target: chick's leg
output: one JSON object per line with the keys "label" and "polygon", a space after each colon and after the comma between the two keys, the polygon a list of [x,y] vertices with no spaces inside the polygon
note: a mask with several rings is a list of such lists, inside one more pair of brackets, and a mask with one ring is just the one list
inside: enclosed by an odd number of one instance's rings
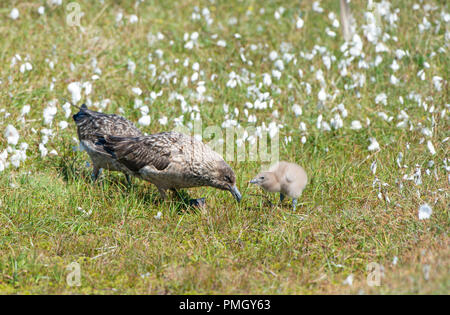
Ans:
{"label": "chick's leg", "polygon": [[282,203],[285,197],[285,195],[281,193],[280,194],[280,203]]}
{"label": "chick's leg", "polygon": [[293,211],[295,212],[296,211],[297,199],[295,198],[293,198]]}
{"label": "chick's leg", "polygon": [[101,173],[101,168],[97,167],[99,166],[94,164],[93,167],[93,172],[91,176],[92,180],[93,181],[95,182],[98,178]]}

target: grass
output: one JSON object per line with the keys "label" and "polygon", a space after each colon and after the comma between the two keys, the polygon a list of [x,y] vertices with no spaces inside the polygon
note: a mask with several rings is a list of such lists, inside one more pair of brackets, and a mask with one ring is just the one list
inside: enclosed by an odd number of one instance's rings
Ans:
{"label": "grass", "polygon": [[[413,11],[414,0],[393,2],[391,12],[399,8],[397,27],[393,27],[382,17],[381,29],[392,37],[385,42],[391,51],[377,54],[361,30],[367,8],[360,2],[351,2],[369,69],[358,69],[358,58],[347,66],[350,75],[343,77],[337,63],[346,58],[340,48],[343,43],[339,28],[332,28],[328,13],[332,11],[339,15],[338,1],[320,1],[325,13],[313,12],[310,2],[274,1],[144,1],[137,6],[127,1],[77,1],[85,15],[80,19],[84,30],[66,24],[66,5],[49,5],[41,1],[4,1],[0,10],[0,153],[9,146],[3,131],[10,123],[19,130],[20,142],[28,142],[27,159],[17,168],[11,165],[0,174],[0,293],[62,294],[76,293],[225,294],[339,294],[343,293],[420,294],[446,294],[450,293],[449,204],[449,174],[444,163],[449,163],[449,112],[448,83],[449,74],[448,31],[440,13],[449,9],[443,1],[425,1],[438,9],[425,13],[423,6]],[[183,112],[181,102],[169,97],[173,91],[184,96],[189,106],[197,106],[205,128],[235,118],[243,127],[250,126],[244,113],[246,103],[256,101],[247,87],[263,82],[263,73],[271,73],[275,66],[268,54],[275,49],[281,59],[287,42],[297,61],[286,62],[279,81],[272,76],[272,86],[261,85],[260,92],[269,92],[274,107],[263,110],[248,109],[257,119],[256,126],[274,121],[285,126],[279,131],[280,159],[300,163],[308,171],[310,181],[294,214],[288,201],[276,207],[278,196],[268,195],[247,183],[261,168],[260,162],[229,162],[235,170],[243,199],[238,205],[229,193],[207,188],[190,189],[190,197],[207,197],[207,207],[203,210],[189,209],[175,198],[161,203],[156,188],[135,178],[128,188],[123,174],[104,172],[99,183],[91,184],[87,153],[72,150],[76,129],[70,118],[65,118],[60,107],[51,127],[43,123],[43,110],[52,99],[71,98],[66,86],[73,81],[92,82],[92,93],[82,98],[94,102],[111,99],[104,112],[119,113],[136,123],[142,115],[134,105],[137,97],[150,108],[151,124],[140,128],[148,133],[174,129],[174,119],[183,115],[186,126],[193,120],[190,112]],[[331,110],[342,102],[348,112],[343,128],[322,131],[315,126],[320,113],[328,123],[338,111]],[[367,285],[368,265],[374,261],[384,269],[380,287]],[[198,81],[191,82],[194,61],[200,63],[199,77],[212,101],[197,99]],[[81,287],[67,285],[68,264],[78,262],[81,268]],[[408,51],[395,75],[401,81],[396,87],[389,82],[396,49]],[[54,148],[59,155],[40,156],[41,129],[52,128],[55,135],[45,145],[50,152]],[[318,45],[326,48],[327,54],[337,57],[328,71],[319,52],[310,60],[299,55],[310,53]],[[318,107],[318,94],[322,85],[316,78],[318,68],[323,71],[325,92],[336,96]],[[419,205],[428,203],[434,210],[429,220],[418,220]],[[200,33],[194,49],[185,48],[184,34]],[[232,71],[247,79],[234,88],[226,86]],[[397,128],[401,109],[409,115],[408,128]],[[420,33],[418,27],[426,13],[433,28]],[[422,173],[422,184],[404,178],[419,168]],[[365,84],[351,89],[356,73],[365,74]],[[381,144],[379,151],[367,151],[372,136]],[[32,108],[23,122],[19,121],[21,109],[28,103]],[[27,57],[34,69],[22,73],[19,69]],[[433,75],[444,79],[440,91],[433,85]],[[350,129],[351,120],[360,120],[364,128],[357,130]],[[374,102],[378,94],[387,94],[387,105]],[[304,113],[296,118],[291,105],[300,104]],[[21,13],[17,21],[8,17],[14,6]],[[213,22],[208,24],[201,10],[207,6]],[[300,30],[294,26],[299,14],[306,23]],[[127,68],[129,59],[137,65],[133,75]],[[437,153],[431,155],[426,141],[431,140]],[[327,26],[338,34],[333,38],[324,33]],[[202,19],[191,20],[196,5]],[[127,17],[136,13],[139,22],[131,24]],[[273,15],[281,6],[285,9],[279,20]],[[151,91],[164,93],[153,101],[149,96]],[[392,122],[380,118],[379,111],[393,117]],[[421,134],[424,126],[433,131],[431,137]],[[371,65],[378,54],[383,59],[377,67]],[[141,97],[132,93],[133,86],[142,88]],[[395,162],[400,151],[403,155],[402,168]],[[67,120],[70,126],[63,130],[57,122]],[[349,275],[354,275],[353,285],[343,283]],[[46,13],[40,16],[36,9],[44,4]],[[92,79],[97,67],[101,70],[98,81]],[[9,66],[17,53],[23,60]],[[123,12],[123,21],[116,22],[116,13]],[[420,104],[411,96],[413,92],[421,96]],[[216,44],[219,39],[226,40],[226,48]],[[307,132],[299,129],[300,121],[307,125]],[[426,80],[416,75],[424,68]],[[167,115],[167,126],[157,121]],[[375,175],[370,171],[373,161],[377,166]],[[165,39],[154,39],[159,31]],[[237,18],[237,24],[229,23],[231,17]],[[187,57],[190,66],[182,66]],[[161,220],[154,218],[161,211]]]}

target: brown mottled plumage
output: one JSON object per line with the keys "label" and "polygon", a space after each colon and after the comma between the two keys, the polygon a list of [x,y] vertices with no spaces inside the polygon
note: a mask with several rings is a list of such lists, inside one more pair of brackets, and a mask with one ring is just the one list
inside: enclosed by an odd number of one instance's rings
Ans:
{"label": "brown mottled plumage", "polygon": [[[106,169],[114,171],[122,171],[121,167],[116,160],[108,156],[102,155],[97,152],[94,144],[97,139],[96,135],[100,134],[104,135],[136,137],[142,135],[141,131],[131,122],[120,116],[113,114],[105,114],[89,110],[84,103],[77,114],[73,115],[73,118],[77,126],[77,131],[81,146],[89,155],[92,161],[93,167],[92,179],[96,180],[99,174],[100,169]],[[125,173],[128,182],[130,183],[130,179],[127,173]]]}
{"label": "brown mottled plumage", "polygon": [[115,160],[119,164],[122,171],[148,181],[157,186],[162,198],[165,199],[167,189],[177,190],[175,189],[204,186],[209,186],[228,191],[240,202],[241,196],[236,186],[236,178],[234,172],[221,156],[206,145],[192,137],[176,132],[164,132],[147,136],[131,137],[118,137],[110,135],[98,135],[98,140],[95,144],[96,150],[99,154]]}

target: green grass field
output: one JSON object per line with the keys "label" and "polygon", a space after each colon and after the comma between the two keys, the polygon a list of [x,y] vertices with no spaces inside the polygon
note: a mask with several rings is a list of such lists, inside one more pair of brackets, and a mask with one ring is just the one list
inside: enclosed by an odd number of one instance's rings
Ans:
{"label": "green grass field", "polygon": [[[73,1],[80,6],[66,7],[70,1],[3,1],[0,6],[0,293],[13,294],[139,294],[376,294],[450,294],[449,193],[450,170],[449,77],[450,12],[447,1],[376,1],[371,8],[366,1],[351,1],[357,36],[345,47],[339,24],[339,1],[206,1]],[[147,133],[173,130],[179,123],[191,128],[196,118],[202,118],[202,127],[235,125],[269,128],[279,140],[279,159],[302,164],[311,179],[294,213],[289,200],[279,205],[277,195],[269,195],[247,182],[262,169],[260,161],[228,161],[235,171],[243,200],[239,205],[229,193],[206,187],[185,190],[193,198],[206,197],[207,205],[203,210],[191,209],[174,197],[162,203],[155,187],[136,178],[129,188],[122,174],[105,171],[97,183],[91,183],[88,153],[76,151],[76,127],[71,117],[65,114],[63,98],[87,103],[92,109],[123,115]],[[81,286],[73,286],[69,264],[79,262]],[[433,209],[429,219],[419,219],[419,206],[427,204]],[[373,263],[378,264],[379,285],[370,285]],[[67,87],[75,81],[81,85],[81,101]],[[84,13],[75,27],[78,7]]]}

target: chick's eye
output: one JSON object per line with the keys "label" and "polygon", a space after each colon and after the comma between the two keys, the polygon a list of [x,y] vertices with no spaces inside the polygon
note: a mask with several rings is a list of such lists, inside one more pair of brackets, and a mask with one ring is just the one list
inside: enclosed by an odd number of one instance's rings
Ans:
{"label": "chick's eye", "polygon": [[230,182],[231,182],[231,178],[228,176],[226,176],[224,177],[225,181]]}
{"label": "chick's eye", "polygon": [[264,176],[261,176],[261,179],[264,180]]}

